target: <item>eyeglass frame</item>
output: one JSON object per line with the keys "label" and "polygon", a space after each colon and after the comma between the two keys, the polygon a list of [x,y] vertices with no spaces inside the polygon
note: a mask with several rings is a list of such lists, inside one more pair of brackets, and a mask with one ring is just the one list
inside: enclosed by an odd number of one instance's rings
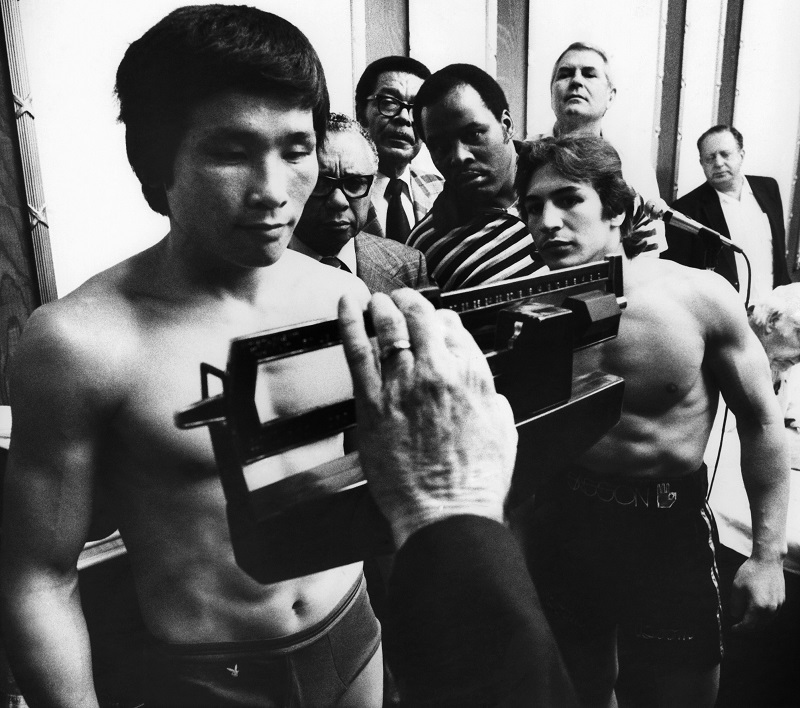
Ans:
{"label": "eyeglass frame", "polygon": [[[339,189],[348,200],[362,199],[369,194],[376,175],[347,175],[337,178],[326,175],[320,174],[311,193],[311,196],[322,199],[328,199],[335,190]],[[363,194],[356,195],[348,194],[343,184],[346,180],[354,178],[365,178],[366,184]],[[321,180],[327,181],[331,188],[324,194],[318,194],[316,192]]]}
{"label": "eyeglass frame", "polygon": [[409,116],[413,116],[413,109],[414,103],[405,102],[393,96],[385,94],[378,93],[366,97],[367,102],[379,99],[389,100],[398,104],[398,110],[392,114],[388,114],[381,110],[380,105],[380,100],[378,100],[377,110],[383,117],[393,118],[400,114],[403,109],[407,109],[409,113]]}

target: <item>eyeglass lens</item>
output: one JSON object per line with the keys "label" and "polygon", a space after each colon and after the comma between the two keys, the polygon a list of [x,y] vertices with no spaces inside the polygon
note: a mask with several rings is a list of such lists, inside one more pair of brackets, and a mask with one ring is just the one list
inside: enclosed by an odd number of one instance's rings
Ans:
{"label": "eyeglass lens", "polygon": [[327,197],[337,188],[341,189],[345,196],[351,198],[359,198],[365,196],[369,191],[373,180],[373,176],[351,175],[340,178],[334,178],[324,175],[319,175],[318,180],[312,192],[313,196],[322,197]]}

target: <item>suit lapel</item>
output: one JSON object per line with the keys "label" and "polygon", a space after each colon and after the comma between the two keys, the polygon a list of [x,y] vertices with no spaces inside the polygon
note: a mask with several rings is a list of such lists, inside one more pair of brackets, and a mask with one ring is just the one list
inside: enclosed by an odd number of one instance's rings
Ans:
{"label": "suit lapel", "polygon": [[779,193],[774,194],[776,201],[770,188],[773,183],[769,180],[754,176],[746,176],[755,198],[762,210],[767,216],[770,226],[772,250],[773,274],[773,287],[791,282],[787,267],[786,256],[785,231],[783,220],[783,209]]}
{"label": "suit lapel", "polygon": [[[367,220],[367,222],[363,228],[362,231],[382,238],[386,236],[380,224],[374,204],[370,202]],[[358,240],[356,235],[356,244],[358,244]]]}
{"label": "suit lapel", "polygon": [[[725,219],[717,192],[706,181],[703,191],[701,200],[704,218],[699,220],[703,223],[709,224],[710,228],[718,232],[726,238],[730,238],[730,232]],[[722,247],[717,259],[716,272],[732,282],[740,283],[734,254],[729,248]]]}
{"label": "suit lapel", "polygon": [[372,292],[392,290],[406,285],[389,271],[394,266],[387,258],[382,249],[374,247],[367,238],[362,237],[360,233],[355,236],[354,246],[355,245],[357,269],[356,275],[364,281]]}

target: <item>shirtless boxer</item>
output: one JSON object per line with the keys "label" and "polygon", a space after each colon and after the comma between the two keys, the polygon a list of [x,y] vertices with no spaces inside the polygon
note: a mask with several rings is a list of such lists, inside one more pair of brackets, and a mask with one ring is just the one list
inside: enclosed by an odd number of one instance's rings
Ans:
{"label": "shirtless boxer", "polygon": [[[575,354],[576,373],[599,369],[625,378],[625,396],[621,422],[549,486],[537,492],[535,517],[528,533],[531,572],[584,706],[640,705],[645,706],[712,706],[716,695],[720,657],[719,602],[713,554],[713,523],[705,501],[707,484],[702,459],[721,392],[739,422],[743,471],[753,518],[754,552],[736,576],[734,604],[742,608],[741,628],[753,628],[769,618],[782,604],[788,481],[782,417],[773,394],[768,362],[732,289],[720,276],[625,252],[624,287],[627,301],[617,338]],[[600,260],[607,254],[622,253],[629,233],[633,192],[622,180],[619,159],[614,149],[600,138],[547,138],[524,146],[516,182],[524,217],[546,264],[553,270]],[[615,691],[619,649],[639,658],[636,681]]]}
{"label": "shirtless boxer", "polygon": [[[100,492],[108,496],[129,553],[144,621],[152,637],[148,660],[147,705],[306,706],[380,706],[382,681],[380,631],[365,594],[360,563],[272,585],[256,583],[234,563],[222,492],[207,430],[178,431],[172,414],[198,398],[200,362],[224,369],[231,337],[318,318],[332,318],[343,293],[366,303],[369,294],[360,280],[285,249],[319,173],[315,145],[323,138],[329,100],[321,64],[306,38],[285,20],[253,8],[216,5],[175,10],[128,48],[116,78],[129,158],[151,208],[169,217],[169,232],[158,244],[96,276],[68,296],[33,313],[15,355],[13,378],[14,429],[7,478],[2,576],[7,641],[16,677],[30,705],[96,706],[87,633],[77,591],[76,566]],[[341,351],[327,351],[311,360],[289,359],[266,372],[259,408],[265,416],[290,413],[317,402],[351,396],[351,383]],[[339,437],[269,459],[247,473],[260,485],[341,455]]]}

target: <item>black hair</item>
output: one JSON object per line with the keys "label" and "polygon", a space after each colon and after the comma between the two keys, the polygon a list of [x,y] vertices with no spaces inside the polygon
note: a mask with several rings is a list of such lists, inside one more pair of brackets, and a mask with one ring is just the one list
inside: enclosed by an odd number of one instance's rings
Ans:
{"label": "black hair", "polygon": [[626,215],[620,227],[623,246],[627,255],[632,257],[642,251],[646,244],[637,242],[630,234],[636,193],[624,180],[619,155],[607,141],[597,136],[576,135],[557,138],[551,137],[524,143],[519,155],[515,183],[515,189],[519,198],[520,217],[527,222],[527,214],[525,210],[525,195],[535,172],[546,166],[550,166],[564,178],[573,182],[589,184],[598,194],[602,207],[602,219],[610,219],[621,214]]}
{"label": "black hair", "polygon": [[173,11],[130,45],[119,66],[116,78],[116,94],[120,103],[120,121],[125,124],[128,159],[139,181],[148,204],[158,213],[169,215],[165,187],[171,183],[173,162],[191,113],[197,104],[220,92],[235,89],[278,96],[303,109],[311,109],[318,143],[324,139],[329,107],[329,98],[323,69],[317,54],[304,34],[289,22],[273,14],[248,6],[209,5],[181,7]]}
{"label": "black hair", "polygon": [[423,84],[418,92],[414,103],[413,114],[415,128],[424,141],[424,133],[421,117],[423,108],[433,105],[453,89],[460,86],[471,86],[479,95],[483,102],[498,121],[502,120],[503,112],[509,110],[508,101],[502,89],[495,79],[478,67],[470,64],[452,64],[432,74]]}
{"label": "black hair", "polygon": [[363,123],[365,119],[364,113],[367,102],[367,96],[371,95],[375,90],[378,79],[381,74],[387,72],[399,72],[411,74],[425,81],[431,74],[430,70],[421,62],[408,56],[392,55],[380,58],[372,62],[366,67],[358,81],[355,91],[355,108],[357,119]]}
{"label": "black hair", "polygon": [[712,127],[707,130],[698,138],[697,143],[698,151],[702,153],[702,144],[706,137],[709,137],[710,135],[728,132],[734,137],[740,150],[743,150],[743,136],[737,129],[732,126],[723,124],[719,124]]}

